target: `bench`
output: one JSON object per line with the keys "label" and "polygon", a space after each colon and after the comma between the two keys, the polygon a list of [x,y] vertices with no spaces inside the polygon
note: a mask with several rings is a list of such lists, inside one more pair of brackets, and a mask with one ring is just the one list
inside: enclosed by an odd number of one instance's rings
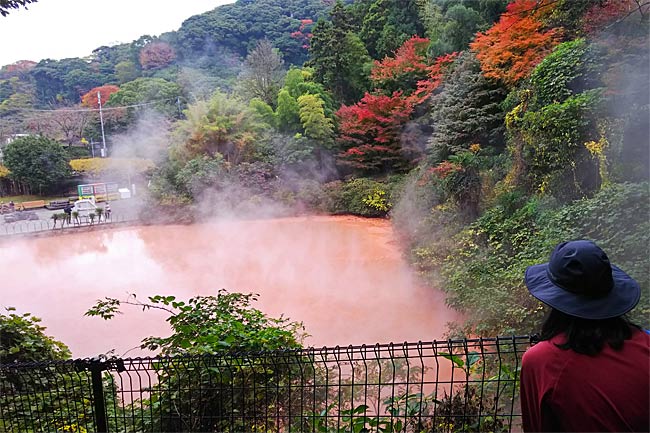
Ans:
{"label": "bench", "polygon": [[62,209],[66,208],[69,204],[69,200],[59,200],[57,201],[51,201],[46,205],[45,206],[46,209],[51,210],[55,210]]}
{"label": "bench", "polygon": [[36,200],[34,201],[28,201],[17,204],[16,207],[17,209],[21,209],[25,210],[30,209],[42,208],[46,205],[44,200]]}

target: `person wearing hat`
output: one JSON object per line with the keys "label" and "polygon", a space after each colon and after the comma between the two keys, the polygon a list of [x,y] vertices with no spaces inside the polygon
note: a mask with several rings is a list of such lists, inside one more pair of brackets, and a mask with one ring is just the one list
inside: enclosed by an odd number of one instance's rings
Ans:
{"label": "person wearing hat", "polygon": [[522,361],[520,388],[524,432],[559,431],[587,432],[592,431],[650,431],[650,335],[639,327],[629,322],[624,315],[636,306],[640,298],[640,285],[622,270],[611,264],[605,252],[593,242],[584,239],[561,243],[555,247],[548,263],[528,267],[525,274],[525,282],[531,294],[551,308],[542,326],[539,342],[524,353]]}

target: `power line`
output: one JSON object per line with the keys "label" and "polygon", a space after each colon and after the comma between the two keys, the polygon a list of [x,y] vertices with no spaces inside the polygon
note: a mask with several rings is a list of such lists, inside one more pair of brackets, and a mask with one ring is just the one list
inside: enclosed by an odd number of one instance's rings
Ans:
{"label": "power line", "polygon": [[[70,109],[60,108],[62,109],[40,109],[20,108],[16,108],[11,111],[36,112],[98,112],[101,110],[98,108]],[[172,101],[177,102],[177,98],[168,98],[170,99],[157,100],[144,103],[130,105],[111,107],[102,106],[102,111],[110,111],[123,109],[140,107],[152,105],[163,102],[168,102]]]}

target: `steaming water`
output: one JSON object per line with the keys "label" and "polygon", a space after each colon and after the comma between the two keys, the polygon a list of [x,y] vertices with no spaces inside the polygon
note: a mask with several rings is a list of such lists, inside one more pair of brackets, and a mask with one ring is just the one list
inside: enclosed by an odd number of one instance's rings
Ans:
{"label": "steaming water", "polygon": [[[446,323],[455,317],[445,306],[443,294],[421,284],[403,259],[389,221],[348,217],[306,217],[268,220],[219,222],[188,226],[154,226],[90,232],[0,243],[1,306],[15,306],[19,313],[30,312],[42,318],[47,333],[67,344],[75,357],[93,356],[114,349],[119,356],[137,345],[142,338],[151,335],[169,335],[164,312],[123,307],[124,314],[110,321],[82,316],[97,299],[107,296],[126,299],[128,293],[136,293],[142,301],[152,294],[171,295],[184,299],[197,295],[215,295],[220,287],[232,291],[260,293],[260,299],[254,306],[273,316],[284,315],[290,319],[303,322],[309,335],[304,344],[318,346],[429,340],[442,337]],[[128,352],[131,357],[142,353],[139,349]]]}

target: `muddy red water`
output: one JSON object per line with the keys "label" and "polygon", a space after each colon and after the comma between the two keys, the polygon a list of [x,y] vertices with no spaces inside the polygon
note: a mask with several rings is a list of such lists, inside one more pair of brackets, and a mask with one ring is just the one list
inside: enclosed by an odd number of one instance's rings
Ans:
{"label": "muddy red water", "polygon": [[[123,307],[124,314],[110,321],[84,316],[84,312],[98,299],[107,296],[126,299],[128,293],[136,293],[141,300],[153,294],[172,295],[184,299],[197,295],[215,295],[220,287],[232,291],[260,293],[260,299],[254,306],[273,316],[285,316],[304,323],[309,336],[304,343],[312,346],[362,344],[427,340],[443,337],[446,323],[454,319],[454,314],[445,307],[443,295],[419,281],[404,260],[389,221],[350,217],[303,217],[268,220],[215,222],[197,225],[136,227],[0,243],[1,306],[15,306],[19,312],[30,312],[42,318],[48,334],[66,343],[75,357],[93,356],[114,349],[119,356],[137,345],[144,336],[169,334],[164,312]],[[138,349],[127,355],[143,354]]]}

